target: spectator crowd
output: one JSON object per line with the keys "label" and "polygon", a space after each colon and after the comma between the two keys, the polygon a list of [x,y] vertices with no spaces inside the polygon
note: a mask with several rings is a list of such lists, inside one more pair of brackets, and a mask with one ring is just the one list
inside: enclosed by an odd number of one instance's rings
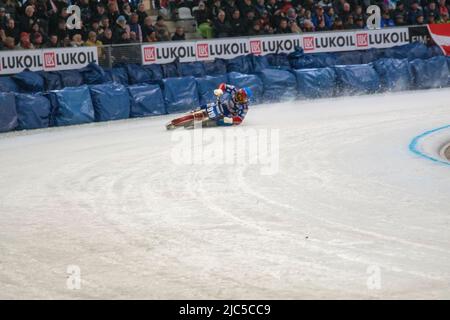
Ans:
{"label": "spectator crowd", "polygon": [[[381,7],[381,27],[412,25],[419,25],[429,23],[449,23],[450,0],[268,0],[155,0],[155,7],[175,18],[177,10],[182,7],[189,7],[196,22],[198,34],[204,38],[234,37],[252,35],[298,33],[317,31],[366,28],[366,8],[373,3]],[[171,35],[162,14],[155,21],[146,12],[145,5],[137,0],[0,0],[0,50],[66,47],[93,46],[177,40],[185,40],[184,28],[178,27]],[[66,24],[72,15],[66,10],[71,4],[76,5],[81,9],[81,20],[76,28],[71,28]]]}

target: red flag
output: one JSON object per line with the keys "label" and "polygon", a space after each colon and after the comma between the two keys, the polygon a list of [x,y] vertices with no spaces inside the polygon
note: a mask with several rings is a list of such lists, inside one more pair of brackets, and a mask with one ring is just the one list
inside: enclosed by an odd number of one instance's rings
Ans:
{"label": "red flag", "polygon": [[427,26],[430,34],[435,43],[440,46],[443,51],[445,55],[450,56],[450,23],[445,23],[447,24],[428,24]]}

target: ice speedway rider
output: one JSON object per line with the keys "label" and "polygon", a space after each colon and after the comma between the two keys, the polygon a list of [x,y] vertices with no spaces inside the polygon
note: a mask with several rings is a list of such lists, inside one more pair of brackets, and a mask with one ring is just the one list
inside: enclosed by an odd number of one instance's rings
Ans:
{"label": "ice speedway rider", "polygon": [[208,114],[209,119],[215,121],[215,124],[219,126],[228,126],[241,124],[247,114],[249,101],[252,97],[252,91],[247,87],[241,88],[239,89],[232,85],[222,83],[214,90],[214,94],[217,98],[217,101],[212,103],[207,104],[200,107],[201,110],[205,110]]}
{"label": "ice speedway rider", "polygon": [[189,129],[193,128],[195,122],[201,123],[201,127],[220,126],[229,126],[241,124],[247,114],[249,101],[252,97],[252,93],[250,89],[246,87],[239,89],[232,85],[222,83],[214,90],[214,94],[216,97],[216,101],[211,103],[206,104],[195,109],[190,113],[181,117],[174,119],[165,125],[167,130],[171,130],[182,127]]}

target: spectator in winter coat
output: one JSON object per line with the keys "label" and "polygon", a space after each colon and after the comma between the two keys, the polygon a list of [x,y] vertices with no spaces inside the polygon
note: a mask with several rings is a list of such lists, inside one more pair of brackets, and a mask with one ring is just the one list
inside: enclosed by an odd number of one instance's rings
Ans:
{"label": "spectator in winter coat", "polygon": [[5,34],[7,37],[11,37],[14,38],[15,43],[19,42],[20,38],[20,31],[17,26],[16,28],[15,20],[11,18],[9,19],[8,20],[7,25],[5,29]]}
{"label": "spectator in winter coat", "polygon": [[206,6],[204,2],[200,2],[198,6],[198,10],[194,11],[194,16],[196,20],[197,24],[197,28],[202,38],[212,38],[213,33],[213,29],[211,25],[210,15]]}
{"label": "spectator in winter coat", "polygon": [[229,20],[231,30],[230,35],[236,37],[245,35],[247,33],[246,29],[246,25],[242,20],[240,15],[240,11],[236,8],[233,12],[230,21]]}
{"label": "spectator in winter coat", "polygon": [[185,35],[184,28],[180,27],[177,27],[175,32],[172,37],[172,41],[178,41],[185,40]]}
{"label": "spectator in winter coat", "polygon": [[385,11],[384,13],[383,11],[381,22],[381,28],[390,27],[392,27],[396,25],[390,16],[389,11]]}
{"label": "spectator in winter coat", "polygon": [[229,36],[231,32],[231,28],[229,23],[225,20],[225,13],[223,10],[219,10],[217,18],[214,21],[213,25],[214,35],[217,38],[227,37]]}
{"label": "spectator in winter coat", "polygon": [[157,19],[155,26],[156,38],[157,36],[158,41],[168,41],[170,40],[170,36],[168,28],[165,23],[164,19],[162,16],[158,16]]}
{"label": "spectator in winter coat", "polygon": [[130,15],[130,22],[129,24],[130,28],[130,32],[134,32],[135,34],[135,40],[138,42],[142,42],[143,37],[142,36],[142,31],[141,27],[139,23],[139,18],[138,14],[134,13]]}
{"label": "spectator in winter coat", "polygon": [[144,24],[142,27],[142,33],[144,38],[151,33],[156,31],[154,26],[153,25],[153,21],[151,17],[149,16],[145,18]]}
{"label": "spectator in winter coat", "polygon": [[413,0],[411,4],[411,7],[409,12],[408,13],[408,21],[407,19],[408,24],[413,25],[416,23],[418,14],[422,14],[423,16],[423,13],[419,6],[419,4],[417,0]]}
{"label": "spectator in winter coat", "polygon": [[317,5],[315,9],[315,13],[312,17],[312,21],[314,25],[316,28],[317,29],[320,23],[323,22],[323,29],[321,30],[325,30],[331,28],[331,22],[329,18],[324,12],[323,6]]}

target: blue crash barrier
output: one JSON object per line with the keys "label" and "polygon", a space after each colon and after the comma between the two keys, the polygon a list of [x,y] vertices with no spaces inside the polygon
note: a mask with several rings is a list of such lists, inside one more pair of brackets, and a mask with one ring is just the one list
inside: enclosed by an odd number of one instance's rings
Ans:
{"label": "blue crash barrier", "polygon": [[336,63],[336,55],[329,53],[305,54],[303,53],[303,49],[299,49],[293,53],[289,55],[289,59],[291,67],[295,69],[320,68],[334,66]]}
{"label": "blue crash barrier", "polygon": [[361,64],[362,62],[362,53],[358,51],[353,51],[355,52],[338,52],[334,54],[336,58],[335,63],[337,65],[348,65]]}
{"label": "blue crash barrier", "polygon": [[252,69],[254,73],[260,72],[264,69],[270,68],[271,67],[268,60],[266,56],[262,56],[250,55],[248,56],[252,64]]}
{"label": "blue crash barrier", "polygon": [[181,76],[192,76],[200,78],[200,77],[204,77],[206,74],[205,67],[204,69],[204,65],[202,62],[196,61],[198,62],[194,62],[180,63],[180,70]]}
{"label": "blue crash barrier", "polygon": [[200,101],[200,105],[205,105],[208,103],[214,102],[216,99],[213,93],[213,90],[218,88],[221,83],[228,83],[228,78],[226,74],[219,76],[208,76],[201,78],[196,78]]}
{"label": "blue crash barrier", "polygon": [[177,77],[181,77],[181,74],[179,68],[179,62],[175,61],[175,62],[165,64],[161,64],[161,66],[163,74],[163,78]]}
{"label": "blue crash barrier", "polygon": [[0,92],[0,132],[5,132],[13,130],[17,127],[18,119],[16,110],[15,97],[13,93]]}
{"label": "blue crash barrier", "polygon": [[75,87],[80,86],[84,84],[82,74],[77,70],[65,70],[63,71],[57,71],[57,72],[60,76],[63,88],[64,87]]}
{"label": "blue crash barrier", "polygon": [[159,82],[160,81],[164,78],[163,71],[161,65],[157,64],[151,64],[149,65],[144,65],[143,67],[149,75],[150,77],[150,82],[155,83]]}
{"label": "blue crash barrier", "polygon": [[398,59],[384,58],[376,61],[373,64],[374,67],[379,76],[381,89],[385,90],[394,91],[406,90],[410,88],[412,84],[412,77],[410,69],[408,59]]}
{"label": "blue crash barrier", "polygon": [[108,80],[106,75],[102,67],[92,62],[90,64],[80,70],[81,73],[83,77],[83,82],[88,85],[99,84],[105,83]]}
{"label": "blue crash barrier", "polygon": [[45,91],[45,85],[44,78],[37,72],[28,71],[26,70],[12,76],[13,79],[17,84],[19,88],[20,92],[27,92],[32,93],[41,92]]}
{"label": "blue crash barrier", "polygon": [[293,73],[283,70],[269,69],[265,69],[257,74],[261,79],[263,83],[263,101],[266,102],[293,100],[296,96],[296,92],[297,84],[296,78]]}
{"label": "blue crash barrier", "polygon": [[289,62],[289,58],[288,54],[284,53],[281,53],[277,54],[267,54],[266,57],[267,61],[271,67],[278,69],[289,70],[291,67]]}
{"label": "blue crash barrier", "polygon": [[152,80],[151,78],[151,74],[144,69],[143,66],[136,64],[126,64],[125,67],[127,71],[129,82],[129,84],[133,85],[134,84],[139,84],[148,82]]}
{"label": "blue crash barrier", "polygon": [[228,78],[229,84],[233,85],[240,88],[245,87],[249,87],[252,91],[253,97],[253,101],[250,103],[262,103],[263,93],[264,88],[263,83],[260,78],[256,75],[244,74],[236,72],[232,72],[228,74]]}
{"label": "blue crash barrier", "polygon": [[297,83],[297,90],[300,98],[309,98],[307,99],[316,98],[329,97],[333,96],[336,83],[336,75],[333,68],[326,67],[328,68],[301,69],[293,71],[296,77]]}
{"label": "blue crash barrier", "polygon": [[189,111],[198,107],[200,103],[198,95],[197,83],[194,77],[177,77],[175,78],[168,78],[163,80],[164,90],[164,98],[167,112],[172,113]]}
{"label": "blue crash barrier", "polygon": [[4,77],[0,77],[0,92],[19,92],[19,88],[17,84],[11,77],[7,76],[2,76]]}
{"label": "blue crash barrier", "polygon": [[56,90],[62,89],[63,85],[59,74],[55,72],[49,72],[41,71],[40,74],[44,80],[45,86],[45,91]]}
{"label": "blue crash barrier", "polygon": [[381,57],[382,55],[381,49],[377,49],[373,48],[372,49],[364,50],[360,51],[361,55],[361,64],[367,64],[375,61]]}
{"label": "blue crash barrier", "polygon": [[17,93],[15,96],[16,107],[18,119],[18,124],[17,129],[22,130],[45,128],[49,126],[51,108],[50,101],[40,93],[35,94],[21,93]]}
{"label": "blue crash barrier", "polygon": [[128,89],[131,101],[130,102],[130,117],[142,117],[156,115],[161,115],[166,113],[164,98],[160,86],[155,84],[140,84],[128,86]]}
{"label": "blue crash barrier", "polygon": [[94,108],[96,121],[104,121],[124,119],[129,118],[130,114],[130,99],[126,87],[117,83],[105,83],[107,84],[102,84],[90,86],[90,92],[92,101]]}
{"label": "blue crash barrier", "polygon": [[123,67],[114,67],[114,68],[107,70],[105,70],[105,74],[107,81],[115,82],[120,84],[127,85],[129,84],[127,70]]}
{"label": "blue crash barrier", "polygon": [[362,65],[355,65],[335,66],[334,69],[336,73],[337,79],[337,93],[340,95],[348,95],[366,93],[373,93],[379,90],[380,86],[380,80],[378,75],[373,67],[369,64],[364,64]]}
{"label": "blue crash barrier", "polygon": [[249,74],[252,73],[252,64],[250,58],[247,56],[239,56],[228,60],[226,60],[227,72],[237,72]]}
{"label": "blue crash barrier", "polygon": [[203,62],[205,70],[205,73],[212,76],[217,75],[222,75],[226,73],[227,73],[227,68],[225,59],[216,58],[215,60],[211,61],[207,61]]}
{"label": "blue crash barrier", "polygon": [[420,89],[429,88],[434,88],[445,87],[448,81],[449,73],[446,57],[442,56],[437,56],[432,58],[424,60],[420,59],[417,59],[410,61],[410,64],[413,76],[414,82],[415,87]]}
{"label": "blue crash barrier", "polygon": [[430,53],[427,46],[425,44],[418,42],[414,42],[414,43],[387,48],[383,50],[383,55],[385,58],[406,59],[410,60],[417,59],[426,59],[430,57]]}
{"label": "blue crash barrier", "polygon": [[73,125],[93,122],[95,118],[93,105],[91,99],[89,88],[86,84],[79,87],[68,87],[63,89],[50,92],[52,102],[55,103],[53,113],[54,125],[58,126]]}

